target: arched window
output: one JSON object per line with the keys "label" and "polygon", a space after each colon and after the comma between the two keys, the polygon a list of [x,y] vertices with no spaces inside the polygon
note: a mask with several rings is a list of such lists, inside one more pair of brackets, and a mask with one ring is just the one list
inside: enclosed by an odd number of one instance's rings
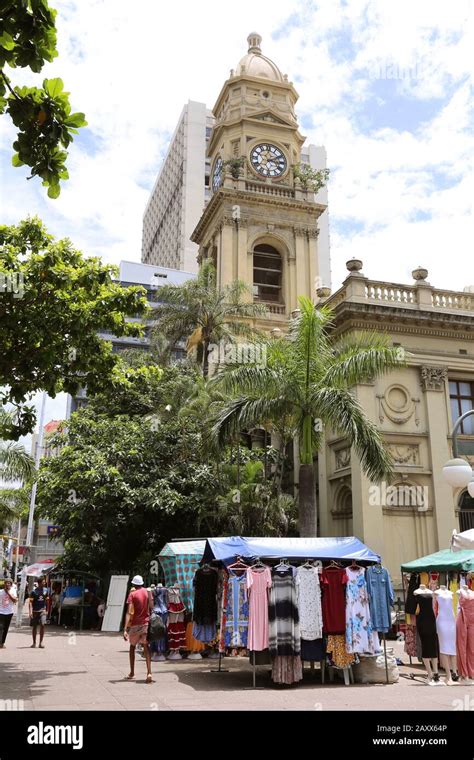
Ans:
{"label": "arched window", "polygon": [[474,528],[474,498],[472,498],[466,489],[461,495],[459,501],[459,530],[462,532]]}
{"label": "arched window", "polygon": [[335,519],[347,518],[351,518],[353,514],[352,497],[352,492],[350,486],[344,485],[340,487],[335,496],[333,509],[332,510],[332,514]]}
{"label": "arched window", "polygon": [[258,301],[274,303],[282,303],[282,262],[280,253],[272,246],[267,244],[260,244],[254,247],[253,260],[253,288],[254,300]]}

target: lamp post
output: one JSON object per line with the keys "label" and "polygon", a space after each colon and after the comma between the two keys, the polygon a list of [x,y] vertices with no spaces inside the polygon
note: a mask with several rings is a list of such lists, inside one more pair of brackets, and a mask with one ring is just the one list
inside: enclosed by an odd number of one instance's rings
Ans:
{"label": "lamp post", "polygon": [[460,426],[465,419],[474,414],[474,409],[471,409],[460,416],[454,425],[452,433],[453,452],[454,458],[448,461],[443,468],[443,474],[447,482],[454,488],[461,488],[468,487],[468,491],[470,496],[474,497],[474,475],[470,464],[465,460],[459,457],[458,443],[457,438],[457,432]]}

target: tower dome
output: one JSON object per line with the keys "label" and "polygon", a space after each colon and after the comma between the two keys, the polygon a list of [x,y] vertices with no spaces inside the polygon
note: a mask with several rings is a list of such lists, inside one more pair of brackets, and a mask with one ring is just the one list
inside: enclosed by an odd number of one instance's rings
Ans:
{"label": "tower dome", "polygon": [[262,38],[257,32],[253,32],[247,37],[248,46],[248,53],[240,60],[235,73],[238,76],[244,75],[280,82],[286,81],[285,80],[280,70],[276,64],[261,53],[261,46]]}

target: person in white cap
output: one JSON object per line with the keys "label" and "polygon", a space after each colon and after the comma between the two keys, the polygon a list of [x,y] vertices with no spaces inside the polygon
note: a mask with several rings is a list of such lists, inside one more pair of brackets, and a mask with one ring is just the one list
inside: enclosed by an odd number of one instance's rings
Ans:
{"label": "person in white cap", "polygon": [[146,683],[152,683],[151,664],[151,657],[147,639],[148,625],[153,604],[150,592],[145,588],[143,579],[140,575],[136,575],[132,580],[132,589],[127,600],[128,607],[125,622],[124,639],[130,643],[129,660],[130,658],[130,672],[127,678],[132,680],[135,676],[135,649],[138,644],[142,644],[146,661],[147,671]]}

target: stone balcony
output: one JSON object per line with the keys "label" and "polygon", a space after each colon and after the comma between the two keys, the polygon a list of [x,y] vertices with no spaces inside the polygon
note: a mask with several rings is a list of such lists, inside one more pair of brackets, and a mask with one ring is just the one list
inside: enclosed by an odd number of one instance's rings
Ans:
{"label": "stone balcony", "polygon": [[439,313],[463,315],[474,318],[474,292],[459,292],[435,288],[426,279],[428,274],[427,270],[419,268],[412,273],[416,282],[412,285],[393,283],[368,279],[361,271],[362,262],[358,260],[350,260],[346,265],[350,273],[339,290],[320,301],[334,309],[343,302],[392,307],[410,311],[430,311]]}

